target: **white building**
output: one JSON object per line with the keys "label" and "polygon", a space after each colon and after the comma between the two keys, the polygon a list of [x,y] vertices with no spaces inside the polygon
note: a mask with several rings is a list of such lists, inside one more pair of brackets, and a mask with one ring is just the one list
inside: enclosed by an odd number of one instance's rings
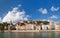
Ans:
{"label": "white building", "polygon": [[47,30],[48,28],[48,26],[46,25],[42,25],[42,30]]}

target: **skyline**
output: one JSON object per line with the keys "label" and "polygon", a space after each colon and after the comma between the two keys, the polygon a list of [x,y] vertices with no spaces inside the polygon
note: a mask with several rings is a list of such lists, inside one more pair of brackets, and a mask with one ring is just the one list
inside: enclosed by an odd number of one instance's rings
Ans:
{"label": "skyline", "polygon": [[14,22],[16,22],[24,20],[51,20],[55,22],[60,22],[60,0],[0,0],[0,22],[8,22],[12,20]]}

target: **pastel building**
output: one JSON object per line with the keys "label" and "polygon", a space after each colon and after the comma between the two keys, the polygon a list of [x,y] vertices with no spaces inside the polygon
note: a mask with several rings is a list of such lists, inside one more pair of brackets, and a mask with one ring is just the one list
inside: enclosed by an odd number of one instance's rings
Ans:
{"label": "pastel building", "polygon": [[40,25],[36,25],[35,28],[35,30],[41,30],[41,26]]}
{"label": "pastel building", "polygon": [[49,21],[48,30],[55,30],[55,23],[51,21]]}
{"label": "pastel building", "polygon": [[28,30],[34,30],[34,25],[32,24],[26,24],[25,29]]}
{"label": "pastel building", "polygon": [[55,30],[60,30],[60,23],[56,23],[58,24],[55,24]]}
{"label": "pastel building", "polygon": [[15,27],[17,31],[18,30],[22,30],[25,29],[25,24],[23,23],[17,23]]}

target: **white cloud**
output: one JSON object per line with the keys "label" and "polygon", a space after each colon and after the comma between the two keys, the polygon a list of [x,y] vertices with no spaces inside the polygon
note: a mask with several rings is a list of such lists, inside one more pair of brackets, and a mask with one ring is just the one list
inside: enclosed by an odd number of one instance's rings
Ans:
{"label": "white cloud", "polygon": [[39,11],[43,14],[47,14],[48,10],[47,12],[47,9],[43,8],[41,8],[37,11]]}
{"label": "white cloud", "polygon": [[59,9],[59,7],[56,7],[56,9],[53,5],[51,8],[51,11],[58,11]]}
{"label": "white cloud", "polygon": [[8,12],[4,18],[3,18],[2,22],[10,22],[11,21],[16,22],[26,20],[28,20],[28,16],[30,15],[26,15],[24,10],[22,11],[17,10],[20,8],[18,7],[16,7],[11,10],[13,11],[8,11]]}
{"label": "white cloud", "polygon": [[55,18],[55,19],[59,17],[55,15],[53,15],[49,18],[53,18],[51,19]]}

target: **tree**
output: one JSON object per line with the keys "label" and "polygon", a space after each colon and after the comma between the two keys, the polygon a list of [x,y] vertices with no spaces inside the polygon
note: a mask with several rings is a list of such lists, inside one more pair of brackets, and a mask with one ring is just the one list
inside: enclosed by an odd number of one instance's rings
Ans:
{"label": "tree", "polygon": [[43,21],[36,21],[36,24],[40,25],[42,22]]}
{"label": "tree", "polygon": [[3,24],[1,22],[0,24],[0,30],[3,30],[4,28]]}
{"label": "tree", "polygon": [[3,25],[6,26],[11,25],[9,23],[5,22],[4,21]]}
{"label": "tree", "polygon": [[4,27],[9,25],[9,23],[5,22],[4,23],[0,23],[0,30],[4,30]]}
{"label": "tree", "polygon": [[46,25],[49,24],[49,23],[50,22],[46,21],[41,22]]}

